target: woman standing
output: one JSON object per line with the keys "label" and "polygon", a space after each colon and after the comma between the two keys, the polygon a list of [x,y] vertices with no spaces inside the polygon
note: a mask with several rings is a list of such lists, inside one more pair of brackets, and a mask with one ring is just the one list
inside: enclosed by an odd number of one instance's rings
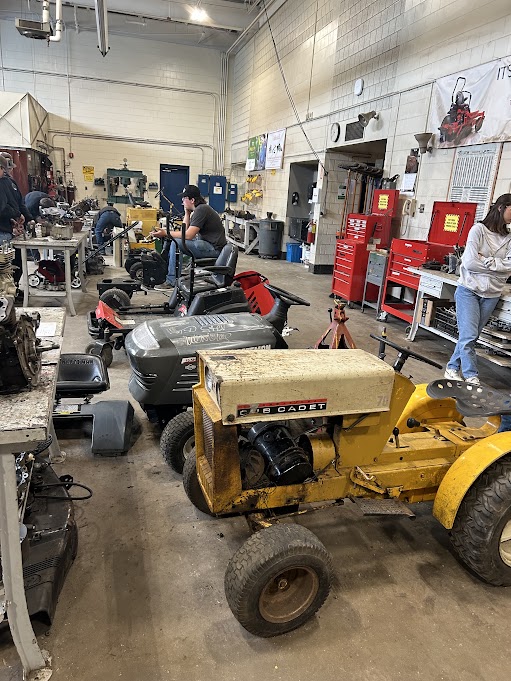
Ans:
{"label": "woman standing", "polygon": [[475,385],[479,384],[475,344],[483,328],[487,323],[496,306],[508,278],[511,274],[511,194],[504,194],[498,198],[482,221],[474,224],[469,233],[465,250],[461,259],[460,274],[455,294],[456,310],[459,338],[454,351],[447,365],[444,376],[453,380],[464,380]]}

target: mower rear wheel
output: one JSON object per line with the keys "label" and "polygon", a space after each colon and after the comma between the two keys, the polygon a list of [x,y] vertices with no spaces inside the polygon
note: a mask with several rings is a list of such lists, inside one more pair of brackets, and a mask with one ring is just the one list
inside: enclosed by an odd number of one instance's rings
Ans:
{"label": "mower rear wheel", "polygon": [[277,524],[258,532],[248,539],[232,557],[226,570],[224,584],[227,602],[234,615],[243,627],[256,636],[269,637],[285,633],[299,627],[314,615],[324,603],[330,591],[333,577],[333,569],[330,555],[324,546],[314,534],[302,526],[289,524]]}
{"label": "mower rear wheel", "polygon": [[207,503],[198,479],[196,464],[196,453],[194,448],[191,452],[189,457],[185,460],[183,470],[183,485],[186,495],[194,506],[200,511],[208,515],[213,515]]}
{"label": "mower rear wheel", "polygon": [[116,288],[112,288],[107,290],[100,296],[100,300],[110,307],[114,310],[117,310],[123,307],[130,307],[131,303],[130,297],[126,292],[121,289]]}
{"label": "mower rear wheel", "polygon": [[507,456],[489,467],[476,481],[469,490],[458,511],[451,533],[451,538],[454,549],[459,558],[485,582],[498,586],[511,586],[511,457]]}
{"label": "mower rear wheel", "polygon": [[170,420],[166,425],[162,433],[160,440],[160,449],[164,460],[175,472],[182,474],[185,461],[190,455],[193,450],[195,455],[194,445],[195,446],[194,424],[193,411],[187,411],[179,414]]}
{"label": "mower rear wheel", "polygon": [[141,283],[143,280],[143,265],[141,262],[137,262],[133,264],[129,271],[130,278],[136,281]]}

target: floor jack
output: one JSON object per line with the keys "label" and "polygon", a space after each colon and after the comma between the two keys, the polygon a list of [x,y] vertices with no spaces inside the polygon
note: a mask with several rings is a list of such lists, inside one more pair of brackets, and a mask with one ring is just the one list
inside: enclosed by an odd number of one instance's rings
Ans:
{"label": "floor jack", "polygon": [[[349,319],[346,315],[345,311],[346,303],[338,298],[334,298],[334,308],[329,308],[330,323],[326,330],[314,345],[314,349],[354,349],[356,346],[345,324]],[[325,341],[331,332],[330,344],[325,343]]]}

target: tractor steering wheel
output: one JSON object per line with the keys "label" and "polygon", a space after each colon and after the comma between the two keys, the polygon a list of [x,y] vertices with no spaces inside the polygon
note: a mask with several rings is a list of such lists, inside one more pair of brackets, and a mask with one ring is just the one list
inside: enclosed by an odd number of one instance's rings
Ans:
{"label": "tractor steering wheel", "polygon": [[276,297],[283,300],[290,305],[297,305],[310,306],[309,302],[297,296],[275,286],[268,283],[264,283],[265,287]]}
{"label": "tractor steering wheel", "polygon": [[380,342],[380,344],[388,345],[398,351],[398,355],[392,367],[397,371],[400,372],[406,360],[410,357],[439,369],[444,368],[438,363],[433,361],[428,358],[413,351],[408,348],[404,348],[383,337],[370,334],[370,337]]}

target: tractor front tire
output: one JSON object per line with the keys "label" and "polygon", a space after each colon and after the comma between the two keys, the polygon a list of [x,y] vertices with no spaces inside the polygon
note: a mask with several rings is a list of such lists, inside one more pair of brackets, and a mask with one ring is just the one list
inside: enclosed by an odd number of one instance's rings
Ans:
{"label": "tractor front tire", "polygon": [[179,414],[167,422],[160,439],[160,449],[164,460],[175,472],[182,474],[185,461],[194,451],[195,442],[194,431],[194,420],[192,411],[187,411]]}
{"label": "tractor front tire", "polygon": [[331,588],[333,573],[331,558],[325,547],[314,534],[302,526],[290,524],[277,524],[258,532],[248,539],[232,557],[226,570],[224,584],[228,605],[239,623],[249,632],[259,637],[271,637],[291,631],[302,625],[316,613],[326,600]]}
{"label": "tractor front tire", "polygon": [[126,292],[121,289],[115,287],[105,291],[100,297],[100,300],[114,310],[118,310],[124,307],[130,307],[131,303],[130,297]]}
{"label": "tractor front tire", "polygon": [[188,498],[195,507],[204,514],[213,515],[208,505],[198,479],[196,464],[196,453],[194,448],[184,463],[183,472],[183,487]]}
{"label": "tractor front tire", "polygon": [[451,533],[451,538],[454,550],[461,561],[487,583],[497,586],[511,586],[511,458],[509,456],[496,462],[483,473],[470,488],[459,509]]}

